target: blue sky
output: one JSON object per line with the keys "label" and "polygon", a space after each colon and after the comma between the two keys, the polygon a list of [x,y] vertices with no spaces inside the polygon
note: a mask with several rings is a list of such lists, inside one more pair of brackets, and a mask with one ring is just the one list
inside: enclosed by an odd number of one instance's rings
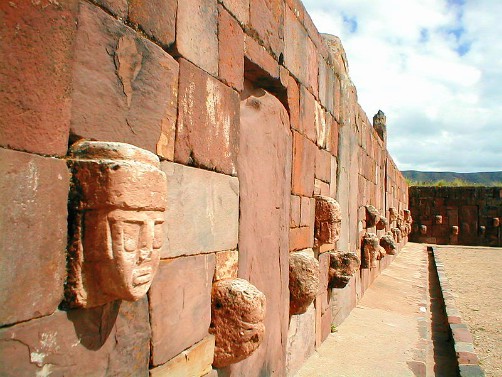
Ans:
{"label": "blue sky", "polygon": [[466,172],[502,170],[502,20],[502,0],[302,0],[320,32],[340,36],[347,54],[350,75],[358,90],[359,101],[370,119],[380,109],[386,113],[388,129],[388,149],[401,170],[447,171]]}

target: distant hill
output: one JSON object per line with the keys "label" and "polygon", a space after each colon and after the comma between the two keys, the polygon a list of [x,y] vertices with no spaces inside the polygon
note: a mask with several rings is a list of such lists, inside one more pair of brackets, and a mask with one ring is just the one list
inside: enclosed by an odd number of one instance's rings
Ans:
{"label": "distant hill", "polygon": [[433,184],[440,181],[443,183],[456,181],[457,183],[460,182],[467,184],[471,184],[489,186],[497,186],[502,185],[502,171],[492,172],[463,173],[449,172],[427,172],[411,170],[406,171],[402,171],[403,175],[409,180],[415,183],[420,184],[429,183]]}

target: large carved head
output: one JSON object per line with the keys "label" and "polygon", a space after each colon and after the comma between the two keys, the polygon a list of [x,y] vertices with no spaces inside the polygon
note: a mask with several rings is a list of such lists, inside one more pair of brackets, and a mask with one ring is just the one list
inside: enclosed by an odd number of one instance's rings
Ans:
{"label": "large carved head", "polygon": [[317,195],[315,197],[316,206],[315,209],[315,246],[319,246],[325,244],[338,242],[340,235],[341,219],[341,211],[340,206],[336,200],[330,197]]}
{"label": "large carved head", "polygon": [[366,233],[363,238],[362,243],[362,247],[361,268],[373,268],[377,267],[377,262],[381,257],[379,239],[377,235],[373,233]]}
{"label": "large carved head", "polygon": [[73,174],[73,184],[70,201],[70,220],[73,231],[70,249],[70,275],[66,292],[69,306],[86,307],[96,306],[117,299],[133,301],[142,297],[148,290],[158,267],[163,237],[162,226],[166,205],[167,187],[165,174],[159,169],[159,160],[154,154],[128,144],[85,141],[72,146],[69,163]]}

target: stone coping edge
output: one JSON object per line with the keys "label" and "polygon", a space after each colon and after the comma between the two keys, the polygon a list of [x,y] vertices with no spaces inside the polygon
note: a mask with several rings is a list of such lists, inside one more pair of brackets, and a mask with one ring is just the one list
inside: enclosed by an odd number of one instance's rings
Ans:
{"label": "stone coping edge", "polygon": [[441,257],[436,253],[434,246],[427,246],[427,250],[432,252],[436,272],[438,277],[443,299],[443,303],[455,350],[460,377],[485,377],[485,373],[479,364],[479,359],[474,349],[473,339],[467,324],[463,323],[460,312],[456,306],[453,294],[446,275]]}

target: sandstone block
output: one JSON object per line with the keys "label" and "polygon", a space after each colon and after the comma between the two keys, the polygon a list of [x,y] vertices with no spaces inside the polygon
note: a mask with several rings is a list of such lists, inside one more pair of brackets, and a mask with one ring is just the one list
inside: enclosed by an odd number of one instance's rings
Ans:
{"label": "sandstone block", "polygon": [[138,0],[128,0],[129,6],[129,21],[139,26],[144,33],[160,43],[163,47],[167,47],[173,44],[175,40],[177,4],[177,0],[152,0],[148,1]]}
{"label": "sandstone block", "polygon": [[289,236],[289,251],[299,250],[307,248],[313,247],[313,229],[309,227],[301,227],[297,228],[291,228]]}
{"label": "sandstone block", "polygon": [[301,132],[300,121],[300,93],[298,84],[296,80],[290,75],[288,76],[287,91],[287,97],[289,110],[290,122],[291,128]]}
{"label": "sandstone block", "polygon": [[315,344],[316,332],[315,323],[316,312],[314,305],[310,305],[304,314],[291,317],[288,332],[286,351],[286,367],[288,376],[292,376],[299,370],[301,366],[315,350]]}
{"label": "sandstone block", "polygon": [[215,340],[213,335],[208,335],[208,336],[196,344],[181,353],[166,363],[150,370],[150,377],[172,377],[203,376],[212,371],[211,365],[214,357]]}
{"label": "sandstone block", "polygon": [[264,338],[265,328],[264,322],[266,306],[266,300],[265,295],[249,282],[243,279],[224,279],[213,284],[212,295],[211,326],[209,331],[215,335],[215,355],[213,363],[214,367],[221,368],[236,363],[250,356],[260,345]]}
{"label": "sandstone block", "polygon": [[334,113],[334,92],[335,76],[334,72],[324,59],[320,58],[319,61],[319,98],[321,103],[329,112]]}
{"label": "sandstone block", "polygon": [[332,157],[330,153],[321,149],[317,149],[316,159],[315,178],[319,179],[329,184],[331,180],[331,159]]}
{"label": "sandstone block", "polygon": [[0,375],[10,377],[43,375],[66,376],[148,376],[149,344],[151,334],[148,316],[148,304],[145,297],[137,302],[123,302],[117,301],[103,306],[90,309],[78,309],[67,312],[57,311],[49,316],[25,322],[0,330],[0,354],[2,358],[0,365]]}
{"label": "sandstone block", "polygon": [[278,57],[283,51],[283,33],[284,21],[283,17],[284,11],[284,4],[283,0],[250,0],[250,14],[250,25],[256,32],[266,47],[271,49],[275,56]]}
{"label": "sandstone block", "polygon": [[1,1],[0,6],[0,64],[0,106],[2,110],[0,116],[0,146],[48,155],[58,155],[62,156],[66,155],[70,124],[72,75],[72,68],[78,6],[78,0],[70,0],[59,3],[48,0],[35,1],[37,2],[17,1]]}
{"label": "sandstone block", "polygon": [[338,241],[340,233],[341,223],[342,219],[340,206],[337,201],[329,197],[319,195],[315,197],[316,202],[315,207],[315,245],[320,246],[324,244],[333,244]]}
{"label": "sandstone block", "polygon": [[347,252],[330,252],[329,279],[329,288],[344,288],[349,282],[352,277],[359,269],[360,261],[358,257],[355,253]]}
{"label": "sandstone block", "polygon": [[290,301],[290,315],[301,314],[306,312],[307,308],[311,305],[319,290],[319,277],[320,273],[319,266],[319,262],[307,252],[295,252],[290,253],[289,264],[289,279]]}
{"label": "sandstone block", "polygon": [[214,281],[216,281],[224,279],[237,278],[238,272],[238,250],[231,250],[227,251],[223,251],[215,253],[216,262],[216,266],[214,278]]}
{"label": "sandstone block", "polygon": [[308,57],[308,49],[307,44],[308,36],[305,30],[293,12],[287,7],[285,7],[284,26],[284,65],[303,85],[307,85],[309,79],[308,75],[306,57]]}
{"label": "sandstone block", "polygon": [[204,170],[168,162],[161,162],[161,169],[166,173],[168,185],[167,198],[167,209],[165,216],[164,230],[165,234],[164,244],[161,254],[161,258],[170,258],[182,255],[190,255],[236,249],[238,240],[239,204],[239,182],[237,178]]}
{"label": "sandstone block", "polygon": [[316,142],[317,135],[316,126],[316,102],[314,96],[302,85],[300,88],[300,129],[303,134],[308,138],[314,142]]}
{"label": "sandstone block", "polygon": [[226,9],[230,11],[230,13],[234,15],[241,24],[247,25],[249,21],[249,0],[221,0]]}
{"label": "sandstone block", "polygon": [[218,17],[217,0],[189,0],[185,1],[178,1],[178,7],[176,23],[176,47],[181,56],[205,71],[214,76],[218,76],[218,37],[217,33],[218,23]]}
{"label": "sandstone block", "polygon": [[63,297],[63,286],[66,274],[67,214],[67,202],[69,187],[69,174],[64,161],[0,148],[0,198],[3,209],[0,219],[0,292],[0,326],[51,314],[55,311]]}
{"label": "sandstone block", "polygon": [[175,123],[177,108],[178,63],[155,44],[143,38],[96,6],[82,1],[80,5],[79,24],[75,48],[75,59],[73,72],[72,112],[71,131],[74,135],[89,139],[104,141],[116,141],[132,144],[172,160],[174,152]]}
{"label": "sandstone block", "polygon": [[316,153],[317,149],[315,144],[297,132],[293,131],[293,162],[292,189],[293,194],[312,197],[314,189],[314,181]]}
{"label": "sandstone block", "polygon": [[215,79],[186,60],[180,59],[179,110],[175,150],[175,160],[186,165],[194,165],[231,175],[237,174],[235,166],[238,148],[239,100],[238,93]]}
{"label": "sandstone block", "polygon": [[218,66],[220,79],[238,91],[243,91],[244,69],[244,33],[237,21],[227,12],[223,6],[218,5],[219,13],[218,34],[219,44],[219,62]]}
{"label": "sandstone block", "polygon": [[300,226],[306,226],[312,228],[314,227],[315,211],[315,199],[306,197],[302,197],[301,200],[301,217]]}
{"label": "sandstone block", "polygon": [[326,149],[327,137],[327,121],[326,117],[327,117],[325,110],[321,107],[320,103],[316,101],[315,104],[315,124],[316,138],[316,142],[319,148]]}
{"label": "sandstone block", "polygon": [[[274,57],[268,53],[266,49],[251,37],[246,35],[245,38],[245,57],[251,62],[258,67],[257,71],[250,63],[246,68],[246,78],[257,81],[263,79],[263,72],[266,72],[272,79],[280,79],[280,69],[278,64]],[[269,78],[267,75],[265,79]]]}
{"label": "sandstone block", "polygon": [[298,196],[294,195],[291,195],[290,212],[291,216],[290,217],[290,227],[294,228],[295,227],[299,227],[301,222],[301,206],[302,198]]}
{"label": "sandstone block", "polygon": [[150,318],[152,329],[151,360],[154,367],[166,362],[184,350],[205,338],[208,334],[208,330],[211,319],[211,290],[215,261],[214,254],[176,258],[171,260],[161,260],[158,273],[149,292]]}
{"label": "sandstone block", "polygon": [[128,0],[95,0],[95,3],[102,7],[106,9],[115,16],[125,19],[127,18],[128,14],[129,7]]}

